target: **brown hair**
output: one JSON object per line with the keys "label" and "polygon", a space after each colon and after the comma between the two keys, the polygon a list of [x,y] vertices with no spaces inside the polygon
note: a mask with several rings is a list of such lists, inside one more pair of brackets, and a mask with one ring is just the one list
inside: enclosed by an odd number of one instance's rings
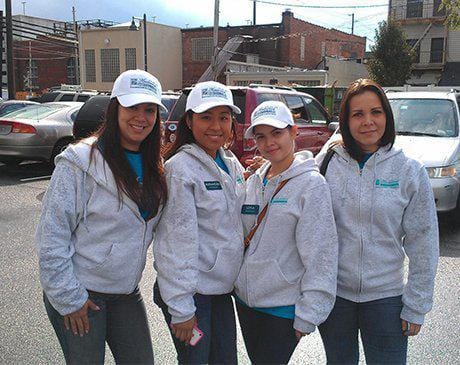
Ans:
{"label": "brown hair", "polygon": [[[176,133],[176,138],[174,142],[167,148],[164,154],[165,161],[167,160],[176,154],[179,149],[184,145],[196,142],[191,129],[188,127],[187,120],[191,120],[194,114],[196,113],[191,110],[187,110],[182,116],[178,122]],[[230,149],[236,137],[236,121],[230,108],[229,108],[232,115],[232,135],[231,139],[230,139],[223,148]]]}
{"label": "brown hair", "polygon": [[120,104],[116,98],[112,98],[107,108],[105,119],[99,130],[94,133],[99,142],[92,144],[91,156],[95,148],[99,149],[112,172],[118,189],[118,197],[121,204],[123,192],[138,205],[141,210],[149,212],[148,220],[158,213],[160,205],[165,203],[167,196],[167,189],[162,159],[160,154],[161,144],[161,129],[160,114],[158,109],[154,128],[146,138],[141,143],[139,150],[142,156],[143,182],[139,184],[135,173],[130,165],[120,141],[120,131],[118,121],[118,108]]}
{"label": "brown hair", "polygon": [[379,146],[384,146],[390,144],[389,149],[393,146],[395,139],[395,127],[394,118],[390,104],[382,88],[375,82],[369,79],[358,79],[350,84],[345,93],[340,106],[339,118],[340,130],[342,137],[342,144],[352,158],[359,162],[363,159],[365,153],[359,146],[351,134],[349,126],[350,101],[354,96],[362,94],[367,91],[370,91],[376,94],[379,98],[386,116],[386,121],[385,130],[383,135],[379,142]]}

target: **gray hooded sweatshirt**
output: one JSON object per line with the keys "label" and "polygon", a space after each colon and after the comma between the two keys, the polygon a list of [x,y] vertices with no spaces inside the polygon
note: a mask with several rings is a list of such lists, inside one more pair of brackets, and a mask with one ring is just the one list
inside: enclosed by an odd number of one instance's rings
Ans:
{"label": "gray hooded sweatshirt", "polygon": [[192,318],[195,312],[194,294],[215,295],[229,293],[232,289],[241,265],[243,253],[243,230],[240,213],[245,194],[245,184],[242,166],[232,152],[220,149],[219,153],[228,169],[230,175],[223,171],[207,153],[195,144],[190,144],[182,147],[165,165],[168,188],[168,200],[158,227],[157,236],[154,245],[155,267],[158,273],[157,278],[162,298],[169,308],[173,323],[180,323]]}
{"label": "gray hooded sweatshirt", "polygon": [[[258,206],[261,211],[266,203],[270,202],[266,215],[253,237],[244,257],[244,261],[235,286],[235,294],[250,307],[271,307],[295,305],[294,328],[304,333],[310,333],[327,318],[334,305],[336,292],[338,243],[329,189],[325,180],[320,174],[310,151],[296,153],[294,162],[287,170],[268,181],[267,185],[263,187],[263,179],[271,163],[266,163],[248,179],[245,206],[242,212],[255,210],[250,207]],[[254,226],[258,214],[242,214],[246,234]],[[273,197],[274,192],[281,181],[290,178],[289,182]]]}
{"label": "gray hooded sweatshirt", "polygon": [[[406,156],[401,149],[382,147],[371,156],[361,171],[357,162],[341,146],[335,146],[335,153],[329,163],[326,178],[330,186],[339,240],[339,266],[337,295],[348,300],[356,302],[365,302],[395,296],[402,295],[403,306],[401,318],[411,323],[423,324],[425,314],[431,310],[435,276],[439,252],[439,237],[436,210],[432,190],[427,173],[421,163]],[[404,283],[404,261],[406,254],[409,259],[409,268],[407,284]],[[319,165],[324,157],[324,152],[316,157]]]}
{"label": "gray hooded sweatshirt", "polygon": [[88,139],[68,148],[56,158],[56,166],[43,201],[43,207],[36,233],[35,241],[39,257],[40,279],[45,293],[53,306],[62,316],[79,310],[88,298],[87,290],[113,294],[128,294],[134,291],[140,280],[145,264],[147,250],[153,239],[154,230],[159,220],[158,215],[147,222],[143,219],[135,202],[123,194],[123,203],[119,203],[117,190],[113,174],[99,151],[95,150],[90,165],[90,148],[95,139]]}

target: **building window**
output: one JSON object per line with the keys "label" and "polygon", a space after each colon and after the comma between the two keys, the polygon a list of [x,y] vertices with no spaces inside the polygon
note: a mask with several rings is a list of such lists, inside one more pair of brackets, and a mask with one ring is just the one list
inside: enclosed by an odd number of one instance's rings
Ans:
{"label": "building window", "polygon": [[300,60],[303,61],[305,60],[305,36],[301,36],[300,41]]}
{"label": "building window", "polygon": [[[415,49],[415,56],[414,63],[420,63],[420,42]],[[407,39],[406,41],[408,45],[412,48],[417,42],[417,39]]]}
{"label": "building window", "polygon": [[77,84],[76,83],[75,63],[75,58],[70,58],[67,63],[67,83],[73,85]]}
{"label": "building window", "polygon": [[259,64],[259,55],[257,54],[247,54],[246,57],[246,62],[249,63],[255,64]]}
{"label": "building window", "polygon": [[126,70],[134,70],[137,68],[136,63],[136,48],[125,48],[125,62]]}
{"label": "building window", "polygon": [[441,10],[439,10],[439,6],[441,5],[442,1],[440,0],[434,0],[433,9],[433,16],[445,16],[446,14],[446,9],[444,8]]}
{"label": "building window", "polygon": [[30,60],[32,61],[26,63],[26,69],[25,88],[30,89],[37,89],[38,87],[38,68],[37,61],[34,60]]}
{"label": "building window", "polygon": [[431,41],[430,62],[431,63],[442,63],[443,59],[443,54],[444,38],[432,38]]}
{"label": "building window", "polygon": [[96,82],[96,78],[95,57],[95,50],[85,50],[85,74],[86,82]]}
{"label": "building window", "polygon": [[213,51],[213,37],[207,38],[192,38],[192,61],[209,61],[212,59]]}
{"label": "building window", "polygon": [[293,84],[305,86],[317,86],[321,85],[321,81],[319,80],[288,80],[288,84]]}
{"label": "building window", "polygon": [[108,49],[101,49],[101,78],[102,82],[113,82],[117,78],[120,73],[120,68],[119,49],[113,48]]}
{"label": "building window", "polygon": [[421,18],[423,15],[423,0],[407,0],[406,17],[407,18]]}

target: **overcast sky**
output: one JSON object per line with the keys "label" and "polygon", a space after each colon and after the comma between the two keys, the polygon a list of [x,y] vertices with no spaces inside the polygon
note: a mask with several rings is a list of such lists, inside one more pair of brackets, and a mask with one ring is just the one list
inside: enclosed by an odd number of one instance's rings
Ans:
{"label": "overcast sky", "polygon": [[[23,14],[23,2],[25,9],[25,14],[44,18],[68,21],[72,20],[72,6],[76,6],[76,20],[101,19],[122,22],[129,21],[132,16],[141,17],[146,12],[149,21],[153,21],[154,17],[156,22],[183,28],[187,27],[212,26],[214,13],[214,0],[12,0],[13,8],[13,14]],[[290,8],[296,18],[329,28],[334,28],[347,32],[351,32],[351,14],[355,13],[355,34],[368,37],[367,46],[371,45],[379,22],[386,19],[388,11],[388,0],[331,0],[327,1],[315,0],[259,0],[257,7],[257,24],[277,23],[281,21],[281,14],[286,8]],[[243,25],[252,20],[252,14],[253,2],[249,0],[220,0],[220,25]],[[319,9],[293,6],[293,5],[346,6],[352,6],[373,5],[369,8],[337,8],[331,9],[323,8]],[[5,0],[0,0],[0,9],[5,10]],[[276,3],[281,5],[267,4]]]}

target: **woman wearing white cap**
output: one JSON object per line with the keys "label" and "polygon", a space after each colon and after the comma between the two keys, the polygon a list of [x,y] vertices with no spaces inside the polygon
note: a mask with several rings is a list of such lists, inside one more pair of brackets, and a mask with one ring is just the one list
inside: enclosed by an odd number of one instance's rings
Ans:
{"label": "woman wearing white cap", "polygon": [[243,336],[250,359],[253,364],[287,364],[301,336],[314,332],[316,327],[326,319],[334,304],[336,289],[338,243],[329,189],[325,180],[320,174],[309,151],[294,153],[294,146],[297,130],[291,112],[283,102],[268,101],[259,105],[251,115],[251,125],[246,132],[246,138],[253,137],[262,156],[268,160],[247,181],[247,192],[242,214],[246,237],[245,242],[246,249],[243,264],[235,284],[237,308]]}
{"label": "woman wearing white cap", "polygon": [[[231,141],[233,113],[240,113],[240,109],[234,105],[231,91],[225,86],[216,82],[204,82],[196,85],[187,97],[186,112],[178,126],[176,141],[167,152],[165,166],[169,199],[160,222],[154,247],[155,266],[158,273],[153,299],[162,308],[166,321],[170,325],[179,363],[196,364],[236,363],[236,330],[233,303],[230,295],[241,264],[243,253],[243,231],[240,213],[245,191],[245,185],[242,166],[232,152],[224,148]],[[194,331],[196,335],[190,343]]]}
{"label": "woman wearing white cap", "polygon": [[166,200],[167,191],[160,152],[161,125],[159,108],[165,108],[161,103],[161,86],[157,79],[145,71],[133,70],[122,73],[115,81],[104,124],[94,136],[69,147],[56,158],[56,166],[43,202],[43,208],[36,234],[36,241],[46,310],[60,343],[67,363],[90,364],[104,364],[105,342],[107,342],[117,363],[153,363],[152,343],[143,300],[138,286],[145,264],[147,250],[152,240],[162,207]]}

